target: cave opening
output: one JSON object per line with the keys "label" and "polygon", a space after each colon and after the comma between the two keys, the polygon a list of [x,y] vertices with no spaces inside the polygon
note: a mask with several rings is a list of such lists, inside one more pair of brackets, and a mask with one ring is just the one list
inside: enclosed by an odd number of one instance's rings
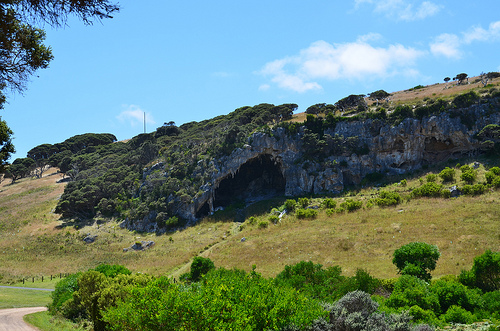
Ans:
{"label": "cave opening", "polygon": [[286,182],[283,176],[280,163],[275,161],[270,154],[264,154],[252,159],[241,165],[236,174],[227,176],[220,182],[218,187],[215,191],[214,197],[213,208],[225,207],[235,202],[242,201],[246,203],[273,196],[284,195]]}

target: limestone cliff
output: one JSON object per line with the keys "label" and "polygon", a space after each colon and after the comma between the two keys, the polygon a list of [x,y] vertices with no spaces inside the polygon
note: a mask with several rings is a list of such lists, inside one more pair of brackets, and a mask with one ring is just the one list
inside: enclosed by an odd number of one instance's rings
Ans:
{"label": "limestone cliff", "polygon": [[[464,119],[447,112],[421,119],[407,118],[395,126],[378,119],[370,119],[359,121],[341,121],[332,128],[325,130],[324,134],[331,137],[340,136],[344,138],[355,137],[358,145],[363,147],[363,153],[340,153],[327,155],[321,158],[307,157],[308,153],[304,141],[305,128],[303,126],[293,135],[281,126],[266,132],[257,132],[251,135],[244,147],[235,149],[229,156],[211,160],[210,176],[210,180],[198,189],[200,193],[190,201],[179,202],[178,215],[191,221],[208,214],[220,206],[224,207],[237,200],[246,202],[253,201],[269,194],[296,196],[308,194],[333,193],[341,192],[346,185],[359,184],[367,174],[377,172],[388,175],[401,174],[421,168],[424,164],[430,164],[452,158],[457,158],[478,152],[479,143],[474,137],[486,124],[500,124],[500,114],[484,106],[475,105],[466,110],[470,118],[476,119],[474,123],[464,123]],[[126,227],[142,230],[156,230],[156,226],[146,219],[139,221],[126,221]],[[145,176],[162,165],[158,164],[144,172]]]}

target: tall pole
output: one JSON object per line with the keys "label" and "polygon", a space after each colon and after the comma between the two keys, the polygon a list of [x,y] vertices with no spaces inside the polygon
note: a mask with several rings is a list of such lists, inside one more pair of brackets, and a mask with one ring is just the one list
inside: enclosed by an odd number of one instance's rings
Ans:
{"label": "tall pole", "polygon": [[146,112],[144,112],[144,133],[146,133]]}

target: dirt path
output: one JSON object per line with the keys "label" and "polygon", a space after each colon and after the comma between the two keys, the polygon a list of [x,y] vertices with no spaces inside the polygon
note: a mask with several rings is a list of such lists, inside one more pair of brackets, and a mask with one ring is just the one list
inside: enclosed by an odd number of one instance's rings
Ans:
{"label": "dirt path", "polygon": [[39,330],[27,324],[23,321],[23,316],[29,314],[47,310],[47,307],[29,307],[27,308],[20,308],[4,309],[0,309],[0,331],[34,331]]}

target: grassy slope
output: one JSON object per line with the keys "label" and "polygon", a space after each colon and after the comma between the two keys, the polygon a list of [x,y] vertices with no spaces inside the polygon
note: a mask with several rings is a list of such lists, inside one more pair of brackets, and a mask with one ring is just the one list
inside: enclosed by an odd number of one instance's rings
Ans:
{"label": "grassy slope", "polygon": [[[322,210],[316,220],[299,220],[287,215],[279,225],[263,229],[246,224],[241,232],[238,225],[232,222],[231,212],[220,213],[203,221],[195,227],[162,236],[129,232],[122,229],[113,221],[102,223],[95,221],[77,229],[71,224],[62,224],[52,212],[65,184],[55,184],[59,177],[52,168],[42,180],[23,179],[12,185],[8,179],[0,184],[0,279],[2,283],[14,282],[20,278],[80,271],[94,267],[100,263],[122,264],[134,271],[177,276],[186,271],[191,258],[199,254],[212,258],[217,266],[234,267],[250,270],[253,264],[257,264],[257,270],[266,276],[273,276],[282,270],[284,265],[309,260],[328,266],[339,264],[347,274],[351,274],[358,268],[365,268],[376,277],[396,277],[396,270],[391,261],[391,253],[403,244],[417,240],[437,244],[442,254],[434,275],[457,274],[462,269],[470,267],[473,258],[487,249],[500,251],[500,217],[499,192],[491,192],[478,197],[461,197],[457,199],[414,199],[395,208],[371,208],[348,214],[328,216]],[[393,102],[423,97],[437,92],[448,93],[476,86],[445,88],[445,84],[437,84],[415,91],[394,93]],[[123,252],[123,248],[128,247],[140,240],[153,240],[157,245],[144,252]],[[367,200],[377,191],[365,189],[354,198]],[[418,179],[410,180],[407,189],[392,185],[391,189],[404,191],[420,185]],[[85,244],[82,240],[88,233],[99,235],[94,244]],[[260,220],[267,220],[267,207],[253,213]],[[418,92],[417,96],[409,95]]]}

